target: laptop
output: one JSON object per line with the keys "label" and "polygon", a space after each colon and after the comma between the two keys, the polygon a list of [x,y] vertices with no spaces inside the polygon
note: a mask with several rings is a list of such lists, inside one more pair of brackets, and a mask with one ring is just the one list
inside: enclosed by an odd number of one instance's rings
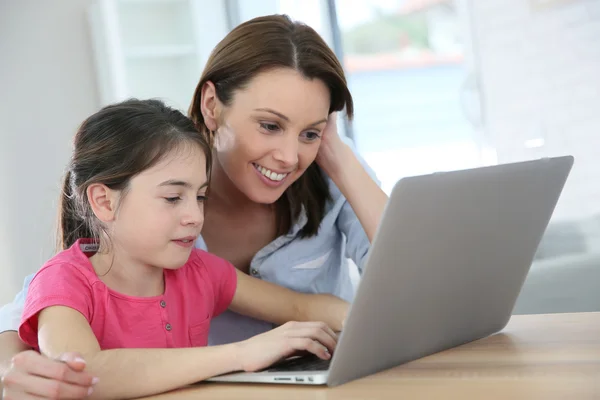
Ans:
{"label": "laptop", "polygon": [[268,383],[335,386],[497,333],[506,326],[539,244],[551,217],[573,164],[572,155],[404,178],[394,186],[372,245],[364,271],[333,357],[326,362],[313,356],[288,359],[256,373],[229,373],[208,380],[218,382]]}

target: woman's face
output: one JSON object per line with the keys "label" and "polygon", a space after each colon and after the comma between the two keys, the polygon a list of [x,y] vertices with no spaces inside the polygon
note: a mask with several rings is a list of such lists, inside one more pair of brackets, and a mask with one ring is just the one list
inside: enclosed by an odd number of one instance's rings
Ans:
{"label": "woman's face", "polygon": [[217,110],[215,147],[217,160],[225,173],[237,188],[251,200],[258,203],[269,204],[274,203],[294,181],[302,175],[315,159],[320,146],[321,137],[328,118],[330,103],[330,92],[326,85],[319,79],[307,79],[293,69],[281,68],[262,73],[253,78],[246,87],[234,93],[231,104],[226,107],[215,100]]}

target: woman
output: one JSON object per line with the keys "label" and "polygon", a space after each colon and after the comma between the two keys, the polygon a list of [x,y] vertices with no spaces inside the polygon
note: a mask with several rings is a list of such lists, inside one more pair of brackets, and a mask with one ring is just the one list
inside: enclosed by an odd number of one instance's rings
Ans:
{"label": "woman", "polygon": [[[353,114],[353,104],[340,63],[319,35],[311,28],[282,16],[268,16],[253,19],[235,28],[213,50],[195,92],[189,112],[198,127],[212,141],[215,154],[202,234],[197,246],[228,260],[238,269],[254,276],[301,292],[333,294],[349,301],[353,295],[347,258],[351,258],[359,268],[363,267],[387,198],[353,151],[338,135],[334,113],[345,109],[349,119]],[[59,366],[67,378],[33,369],[37,358],[29,352],[17,356],[18,365],[8,371],[8,387],[29,392],[49,382],[71,393],[90,384],[84,372],[77,372],[63,363],[43,362]],[[238,341],[273,328],[270,324],[226,311],[212,322],[209,341],[211,345]],[[24,348],[14,332],[0,334],[0,348],[4,345],[4,361]],[[0,314],[1,330],[11,329],[8,320],[21,312],[19,297],[8,308],[14,312]],[[34,391],[42,398],[47,393],[40,389]]]}

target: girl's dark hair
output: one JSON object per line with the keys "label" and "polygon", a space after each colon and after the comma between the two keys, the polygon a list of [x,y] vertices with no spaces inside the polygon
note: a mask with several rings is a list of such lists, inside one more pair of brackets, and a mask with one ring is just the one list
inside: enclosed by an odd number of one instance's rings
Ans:
{"label": "girl's dark hair", "polygon": [[112,189],[125,192],[131,179],[138,174],[158,163],[166,154],[185,145],[196,144],[201,148],[206,157],[207,176],[209,176],[212,160],[210,147],[204,136],[198,132],[193,122],[180,112],[167,106],[159,100],[145,100],[132,99],[105,107],[85,120],[79,128],[74,138],[74,149],[64,177],[62,192],[60,199],[57,244],[58,250],[67,249],[81,238],[90,238],[99,239],[103,228],[92,212],[86,193],[89,185],[101,183]]}
{"label": "girl's dark hair", "polygon": [[[211,143],[215,134],[207,129],[201,111],[201,95],[203,86],[210,80],[215,86],[217,98],[225,105],[230,105],[235,91],[243,88],[257,74],[275,68],[292,68],[311,80],[315,78],[324,82],[330,90],[330,112],[345,110],[349,119],[353,118],[353,102],[341,64],[333,52],[315,30],[305,24],[293,21],[286,15],[271,15],[252,19],[236,27],[218,44],[211,54],[196,89],[188,114]],[[313,163],[307,170],[286,192],[277,202],[279,229],[278,235],[286,233],[292,224],[297,221],[302,208],[306,210],[307,222],[300,232],[301,237],[308,237],[316,234],[325,214],[326,202],[331,198],[327,180],[317,164]]]}

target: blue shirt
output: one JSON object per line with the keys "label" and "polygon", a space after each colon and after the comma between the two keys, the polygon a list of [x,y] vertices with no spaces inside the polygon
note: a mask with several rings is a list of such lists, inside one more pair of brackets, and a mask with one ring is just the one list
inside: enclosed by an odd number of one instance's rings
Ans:
{"label": "blue shirt", "polygon": [[[304,293],[330,293],[351,302],[355,293],[350,277],[350,258],[362,272],[371,245],[359,220],[348,202],[330,178],[329,185],[332,199],[326,206],[326,213],[320,226],[318,235],[308,238],[301,238],[297,235],[306,222],[306,216],[303,212],[287,234],[277,238],[258,252],[251,261],[249,272],[252,276]],[[243,340],[273,328],[273,324],[251,318],[228,311],[211,320],[209,345],[223,344]],[[33,275],[29,275],[25,280],[24,286],[12,302],[0,309],[0,332],[8,330],[18,330],[18,328],[27,290]],[[207,251],[205,242],[199,237],[195,246]],[[373,171],[359,158],[371,176],[376,179]]]}

